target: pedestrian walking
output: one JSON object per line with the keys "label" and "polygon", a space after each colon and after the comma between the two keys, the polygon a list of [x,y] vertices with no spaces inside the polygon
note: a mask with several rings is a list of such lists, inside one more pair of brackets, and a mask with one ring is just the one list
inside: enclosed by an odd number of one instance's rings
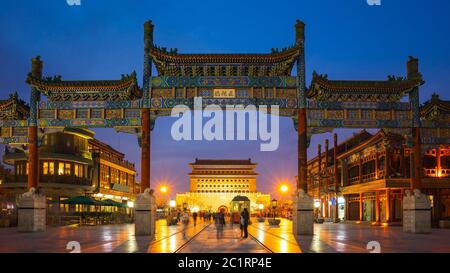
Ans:
{"label": "pedestrian walking", "polygon": [[198,215],[197,212],[193,212],[192,216],[193,218],[194,228],[196,226],[197,218]]}
{"label": "pedestrian walking", "polygon": [[183,239],[186,239],[186,232],[189,222],[189,218],[190,218],[189,214],[187,210],[184,210],[183,214],[181,215],[181,219],[183,227],[182,226],[183,232]]}
{"label": "pedestrian walking", "polygon": [[239,223],[240,231],[240,238],[243,238],[244,229],[243,226],[244,220],[241,212],[240,217]]}
{"label": "pedestrian walking", "polygon": [[223,237],[223,231],[225,223],[225,216],[223,210],[216,214],[216,216],[215,221],[217,233],[216,235],[217,239],[222,239]]}
{"label": "pedestrian walking", "polygon": [[248,211],[247,208],[244,208],[243,212],[241,214],[241,222],[243,230],[243,239],[248,238],[248,225],[250,220],[250,216]]}

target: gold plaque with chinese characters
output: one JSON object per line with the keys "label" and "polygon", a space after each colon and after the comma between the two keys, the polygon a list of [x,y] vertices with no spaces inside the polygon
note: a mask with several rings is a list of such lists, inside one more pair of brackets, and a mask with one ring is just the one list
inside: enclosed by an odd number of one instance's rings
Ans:
{"label": "gold plaque with chinese characters", "polygon": [[236,94],[236,90],[234,89],[213,89],[213,97],[216,98],[235,98]]}

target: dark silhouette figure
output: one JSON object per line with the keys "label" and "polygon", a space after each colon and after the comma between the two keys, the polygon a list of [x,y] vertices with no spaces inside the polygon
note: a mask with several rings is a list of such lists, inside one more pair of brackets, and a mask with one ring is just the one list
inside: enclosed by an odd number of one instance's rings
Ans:
{"label": "dark silhouette figure", "polygon": [[196,225],[198,215],[197,212],[195,212],[192,214],[194,225],[195,227]]}
{"label": "dark silhouette figure", "polygon": [[244,235],[243,238],[248,238],[248,226],[250,218],[249,212],[248,211],[245,207],[241,214],[241,222]]}
{"label": "dark silhouette figure", "polygon": [[219,239],[223,238],[223,231],[225,223],[225,215],[223,211],[223,210],[221,211],[215,215],[215,221],[217,233],[216,235],[217,239]]}

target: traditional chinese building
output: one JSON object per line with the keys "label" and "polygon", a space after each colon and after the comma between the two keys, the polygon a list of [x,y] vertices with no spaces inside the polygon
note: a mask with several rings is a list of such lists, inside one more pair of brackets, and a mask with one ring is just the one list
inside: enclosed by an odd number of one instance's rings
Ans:
{"label": "traditional chinese building", "polygon": [[[334,141],[336,148],[329,149],[329,141],[326,139],[324,152],[321,145],[318,146],[318,156],[308,161],[308,190],[316,200],[316,207],[318,214],[325,218],[334,219],[336,214],[338,218],[348,220],[390,224],[402,222],[402,203],[404,191],[411,188],[411,180],[413,176],[412,151],[405,136],[388,130],[381,130],[372,135],[364,130],[341,143],[337,143],[337,135]],[[437,136],[435,132],[427,132],[423,128],[422,167],[422,191],[429,196],[432,206],[432,215],[435,225],[439,219],[450,217],[450,136],[448,130],[443,128]],[[433,95],[432,99],[424,104],[421,110],[421,121],[442,120],[448,120],[450,116],[450,101],[441,101],[437,95]],[[439,145],[426,145],[428,138],[439,137],[443,143]]]}
{"label": "traditional chinese building", "polygon": [[190,184],[190,191],[183,194],[177,194],[176,199],[177,206],[181,208],[185,207],[206,211],[218,211],[223,208],[227,212],[231,210],[230,206],[234,197],[239,196],[246,196],[250,201],[250,210],[255,212],[258,208],[258,204],[262,204],[267,208],[270,204],[270,195],[257,192],[256,180],[258,175],[255,171],[256,163],[252,163],[251,159],[245,160],[220,160],[196,159],[194,163],[189,164],[192,170],[189,174]]}
{"label": "traditional chinese building", "polygon": [[[51,204],[56,204],[69,197],[83,195],[91,195],[99,199],[113,199],[117,201],[126,203],[134,200],[135,195],[139,190],[135,182],[135,165],[125,160],[123,154],[104,143],[94,138],[94,132],[86,129],[65,128],[62,132],[45,133],[39,148],[40,157],[39,164],[39,176],[40,188],[45,194]],[[17,196],[26,191],[29,168],[26,150],[15,148],[6,147],[3,161],[13,167],[12,174],[7,176],[1,184],[3,202],[15,202]]]}

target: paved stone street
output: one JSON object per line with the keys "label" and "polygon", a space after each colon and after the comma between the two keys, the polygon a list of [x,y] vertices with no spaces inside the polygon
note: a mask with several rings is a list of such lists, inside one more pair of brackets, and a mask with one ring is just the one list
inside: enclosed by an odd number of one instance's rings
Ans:
{"label": "paved stone street", "polygon": [[260,253],[273,252],[277,253],[324,252],[328,253],[341,252],[357,252],[368,253],[367,243],[371,241],[380,242],[381,252],[441,252],[450,253],[450,230],[433,229],[431,234],[408,234],[403,232],[401,227],[387,227],[350,224],[315,224],[315,236],[301,236],[297,241],[291,233],[292,223],[283,219],[279,227],[272,227],[265,223],[254,222],[249,228],[250,237],[241,241],[239,227],[227,225],[222,239],[216,239],[216,229],[214,224],[209,225],[200,222],[196,227],[189,225],[184,236],[181,225],[167,226],[165,220],[157,221],[157,230],[154,241],[147,237],[134,237],[134,224],[118,225],[72,227],[48,227],[47,231],[42,233],[20,233],[14,228],[0,228],[0,252],[24,252],[28,253],[51,252],[71,252],[65,248],[68,242],[73,241],[79,242],[81,246],[81,252],[149,252],[154,253],[195,252],[221,253],[226,252],[249,253]]}
{"label": "paved stone street", "polygon": [[217,230],[214,224],[210,225],[191,241],[182,249],[181,248],[180,253],[265,253],[269,252],[264,246],[250,236],[245,239],[241,239],[239,226],[235,225],[234,226],[228,225],[224,228],[223,235],[224,236],[217,240]]}

